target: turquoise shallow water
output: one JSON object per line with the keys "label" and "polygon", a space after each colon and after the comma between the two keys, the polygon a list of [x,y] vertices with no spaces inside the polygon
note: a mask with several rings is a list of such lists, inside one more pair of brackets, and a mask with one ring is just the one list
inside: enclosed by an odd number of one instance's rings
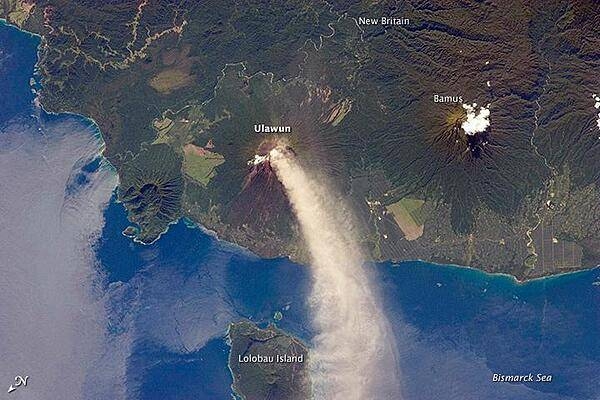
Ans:
{"label": "turquoise shallow water", "polygon": [[[399,366],[406,399],[600,399],[600,384],[596,374],[600,369],[600,273],[598,269],[520,284],[505,276],[493,276],[470,269],[407,261],[401,264],[381,263],[370,267],[397,340]],[[310,327],[311,312],[307,299],[310,280],[307,268],[284,259],[264,260],[240,248],[222,241],[184,221],[178,222],[157,242],[149,246],[137,245],[120,233],[128,225],[123,207],[113,200],[104,211],[105,225],[94,249],[97,271],[105,277],[97,290],[106,300],[106,320],[98,327],[116,342],[122,339],[127,345],[118,349],[125,352],[124,378],[128,399],[231,399],[231,378],[227,365],[228,347],[224,339],[228,323],[248,317],[261,325],[273,322],[273,314],[279,310],[284,317],[277,325],[310,343],[314,333]],[[33,73],[38,39],[6,25],[0,25],[0,90],[1,96],[0,126],[33,112],[29,79]],[[491,382],[493,374],[552,374],[552,383],[511,384]],[[88,182],[85,173],[71,181],[66,189],[75,191]],[[93,368],[86,383],[89,393],[99,393]],[[99,167],[96,161],[82,167],[82,172],[91,172]],[[90,364],[102,369],[104,364],[94,359]],[[52,116],[57,123],[66,116]]]}
{"label": "turquoise shallow water", "polygon": [[[596,375],[600,362],[599,328],[600,282],[600,270],[593,270],[520,284],[505,276],[494,276],[470,269],[417,262],[399,264],[383,263],[375,266],[378,285],[383,295],[386,313],[391,320],[398,339],[399,360],[409,398],[472,398],[478,391],[494,398],[550,399],[555,398],[595,399],[600,394]],[[181,222],[174,226],[153,246],[134,245],[118,232],[128,225],[120,204],[114,203],[107,210],[107,225],[98,251],[99,257],[114,279],[132,279],[139,274],[147,274],[146,280],[158,279],[143,260],[152,259],[152,268],[169,268],[169,277],[185,276],[188,281],[210,277],[211,284],[221,288],[229,301],[215,303],[203,301],[204,296],[211,295],[202,290],[182,295],[187,301],[211,305],[210,314],[231,314],[230,319],[250,318],[261,324],[272,322],[273,312],[280,310],[285,315],[279,326],[311,342],[310,311],[306,303],[307,290],[310,283],[307,268],[282,259],[262,260]],[[554,382],[519,385],[491,382],[493,374],[527,374],[552,374]],[[216,346],[209,364],[203,366],[188,364],[180,368],[200,368],[204,374],[221,370],[227,356],[221,347]],[[451,397],[437,397],[449,386],[456,394]],[[170,363],[165,363],[165,374],[178,374]],[[179,288],[183,292],[202,285],[194,283],[188,288],[185,283]],[[156,354],[145,362],[154,365]],[[165,291],[172,286],[169,282],[163,282]]]}

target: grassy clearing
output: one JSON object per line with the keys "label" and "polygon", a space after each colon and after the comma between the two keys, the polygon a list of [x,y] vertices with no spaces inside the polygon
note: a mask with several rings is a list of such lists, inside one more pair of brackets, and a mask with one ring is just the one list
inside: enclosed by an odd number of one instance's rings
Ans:
{"label": "grassy clearing", "polygon": [[187,71],[175,68],[168,69],[161,72],[150,80],[150,86],[161,93],[168,93],[193,83],[193,78]]}
{"label": "grassy clearing", "polygon": [[424,222],[424,217],[422,209],[425,200],[406,198],[404,198],[399,201],[386,207],[388,211],[392,213],[395,220],[405,235],[407,240],[415,240],[423,234]]}
{"label": "grassy clearing", "polygon": [[207,186],[214,174],[215,168],[225,162],[224,157],[220,154],[209,151],[200,147],[189,144],[184,147],[184,152],[185,156],[184,161],[184,168],[186,175],[203,185]]}

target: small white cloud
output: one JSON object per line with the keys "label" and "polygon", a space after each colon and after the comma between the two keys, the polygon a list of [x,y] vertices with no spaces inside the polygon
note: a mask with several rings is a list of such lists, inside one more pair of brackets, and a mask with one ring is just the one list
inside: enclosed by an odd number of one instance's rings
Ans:
{"label": "small white cloud", "polygon": [[477,108],[477,104],[473,103],[472,105],[466,104],[462,105],[467,113],[467,120],[462,123],[461,127],[467,135],[473,135],[477,133],[485,131],[490,125],[489,118],[490,114],[489,103],[487,107],[480,106],[478,111]]}
{"label": "small white cloud", "polygon": [[[600,109],[600,96],[596,95],[597,94],[592,94],[592,96],[594,99],[595,103],[594,107],[597,109]],[[600,130],[600,112],[598,115],[597,124],[597,125]]]}

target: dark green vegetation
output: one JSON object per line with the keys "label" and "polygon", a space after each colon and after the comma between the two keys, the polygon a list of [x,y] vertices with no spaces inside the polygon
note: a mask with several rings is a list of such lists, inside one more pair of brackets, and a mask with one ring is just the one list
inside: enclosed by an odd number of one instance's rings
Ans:
{"label": "dark green vegetation", "polygon": [[[278,400],[304,400],[310,398],[311,388],[307,368],[308,349],[301,341],[272,326],[262,329],[247,320],[230,324],[228,335],[231,348],[229,356],[229,364],[233,377],[233,390],[245,400],[261,400],[265,399]],[[277,355],[285,355],[295,357],[301,357],[301,362],[278,362]],[[245,357],[258,356],[268,361],[246,362]]]}
{"label": "dark green vegetation", "polygon": [[[221,237],[247,247],[264,256],[289,255],[302,259],[304,254],[287,200],[268,163],[247,165],[256,154],[265,155],[277,140],[284,139],[305,163],[329,178],[354,206],[363,228],[363,239],[375,259],[419,259],[474,266],[488,271],[509,273],[524,279],[598,265],[600,258],[600,135],[592,94],[600,94],[600,11],[592,1],[542,1],[465,3],[448,1],[314,1],[302,0],[279,2],[277,8],[256,0],[197,1],[141,0],[136,1],[38,0],[24,26],[43,35],[40,64],[43,83],[42,104],[51,111],[71,111],[92,117],[99,125],[107,145],[105,154],[118,170],[121,179],[120,196],[137,228],[136,239],[150,243],[172,222],[183,214],[218,232]],[[460,103],[435,103],[433,95],[462,97],[464,103],[490,106],[490,128],[470,137],[460,128],[466,114]],[[408,198],[422,201],[423,233],[418,225],[404,227],[413,234],[408,238],[386,207]],[[379,19],[383,16],[409,19],[405,25],[358,24],[358,17]],[[291,126],[291,134],[254,133],[254,124]],[[190,148],[197,154],[219,154],[211,162],[190,164]],[[23,7],[21,2],[8,2],[6,8]]]}
{"label": "dark green vegetation", "polygon": [[158,144],[145,147],[133,160],[123,165],[120,176],[119,197],[129,212],[129,219],[139,227],[139,231],[136,237],[139,241],[149,242],[157,238],[164,231],[168,224],[181,216],[181,206],[183,187],[183,179],[181,175],[181,167],[182,161],[180,156],[176,154],[166,144]]}

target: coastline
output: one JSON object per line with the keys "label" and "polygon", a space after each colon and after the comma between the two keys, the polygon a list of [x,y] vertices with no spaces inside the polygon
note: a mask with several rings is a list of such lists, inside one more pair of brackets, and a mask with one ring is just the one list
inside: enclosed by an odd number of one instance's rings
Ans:
{"label": "coastline", "polygon": [[[73,112],[65,111],[54,112],[46,110],[42,103],[39,91],[43,90],[37,74],[42,42],[41,35],[18,26],[4,18],[0,18],[0,24],[16,29],[21,32],[38,39],[33,79],[36,85],[31,85],[34,95],[34,104],[44,113],[49,116],[70,116],[82,120],[93,128],[94,136],[98,141],[99,155],[102,159],[102,164],[108,168],[115,174],[117,181],[115,191],[119,189],[120,179],[116,169],[104,155],[106,145],[99,126],[93,118]],[[514,275],[502,272],[489,272],[480,268],[452,263],[446,264],[420,259],[396,260],[389,259],[385,260],[368,260],[376,266],[388,265],[392,267],[399,267],[407,263],[421,263],[443,267],[447,267],[477,271],[487,276],[509,278],[513,284],[518,286],[572,275],[594,270],[600,269],[600,265],[592,267],[579,267],[572,271],[568,271],[525,279],[519,279]],[[136,238],[130,238],[134,243],[146,246],[156,243],[162,236],[168,232],[171,226],[183,221],[188,227],[192,226],[213,237],[217,240],[232,247],[246,255],[251,255],[256,258],[273,260],[280,259],[286,259],[298,265],[307,266],[287,255],[282,254],[276,257],[266,258],[256,253],[249,248],[220,238],[218,233],[185,216],[181,216],[175,220],[171,221],[163,231],[151,242],[144,242]],[[245,69],[244,63],[241,62],[227,65],[241,64]],[[116,196],[114,199],[117,203],[122,204]],[[260,71],[255,74],[265,73]],[[40,88],[36,90],[34,86]]]}
{"label": "coastline", "polygon": [[571,276],[587,272],[596,270],[600,271],[600,265],[592,267],[585,267],[570,271],[522,280],[519,279],[515,276],[507,273],[499,272],[489,272],[475,267],[456,264],[445,264],[419,259],[410,260],[394,261],[390,260],[378,262],[375,263],[389,264],[393,267],[397,268],[402,267],[402,264],[409,263],[415,263],[415,262],[447,268],[453,268],[459,270],[471,270],[492,278],[499,277],[509,279],[511,283],[517,286],[523,286],[546,280],[550,280],[556,278]]}
{"label": "coastline", "polygon": [[[93,319],[106,334],[109,351],[89,351],[88,346],[70,342],[89,369],[88,378],[80,385],[88,397],[115,397],[110,390],[130,392],[139,397],[169,396],[172,388],[175,397],[244,399],[243,389],[236,393],[235,356],[230,338],[231,325],[246,320],[262,330],[269,324],[300,341],[312,354],[316,331],[310,327],[309,264],[294,260],[293,251],[272,252],[272,257],[261,257],[260,243],[223,235],[182,214],[171,222],[148,244],[125,235],[123,228],[131,225],[125,203],[118,199],[120,183],[118,170],[106,159],[103,132],[92,118],[72,112],[47,112],[37,99],[42,97],[41,85],[35,90],[39,75],[34,75],[23,114],[42,127],[36,141],[53,140],[52,129],[64,122],[82,127],[98,170],[113,179],[104,194],[111,195],[98,207],[103,224],[86,246],[100,277],[93,293],[101,298],[107,323],[100,318]],[[600,265],[529,278],[458,264],[403,258],[365,261],[364,268],[372,274],[383,310],[390,319],[391,334],[400,350],[395,358],[405,398],[445,398],[449,390],[458,398],[515,398],[533,400],[596,398],[600,385],[595,378],[600,362],[597,341],[600,314],[596,311],[600,301]],[[524,374],[530,371],[554,375],[553,383],[492,383],[492,374]],[[44,352],[31,351],[31,365],[37,366],[35,387],[53,371],[43,367]],[[46,261],[39,270],[62,282],[73,282],[73,276],[58,274]],[[62,146],[53,147],[61,153],[78,137],[75,130],[64,130]],[[28,341],[27,328],[34,320],[12,322],[18,335]],[[6,355],[20,359],[29,347],[25,345],[19,353],[9,351]],[[28,247],[47,246],[47,238],[41,237]],[[28,40],[27,53],[33,56],[36,40]],[[23,304],[21,293],[17,298],[8,290],[7,299]],[[91,308],[74,307],[74,311],[91,316]],[[115,373],[122,377],[122,384],[113,385]],[[80,149],[69,153],[77,159],[84,154]],[[54,331],[41,329],[43,339]],[[33,220],[33,230],[45,225]],[[343,258],[334,270],[343,271]],[[5,177],[12,180],[10,164]],[[7,233],[14,236],[14,230],[7,224]],[[348,345],[361,357],[361,349]],[[43,194],[37,186],[30,193]],[[66,259],[59,257],[56,264],[61,265]],[[60,386],[60,372],[54,380]],[[276,243],[277,237],[263,243]],[[26,247],[18,246],[16,255]],[[272,314],[277,310],[283,320]],[[10,344],[2,331],[0,337]],[[492,262],[484,268],[494,269]]]}
{"label": "coastline", "polygon": [[4,25],[12,27],[26,34],[40,38],[40,42],[41,40],[41,35],[34,32],[32,32],[21,27],[4,18],[0,18],[0,25]]}
{"label": "coastline", "polygon": [[[420,259],[398,260],[382,260],[376,261],[368,259],[367,263],[371,264],[376,268],[401,268],[406,264],[420,263],[426,265],[448,269],[454,269],[458,271],[464,270],[471,271],[492,279],[505,279],[515,286],[520,287],[545,281],[570,277],[596,270],[600,273],[600,265],[594,267],[577,269],[577,270],[523,280],[520,280],[513,275],[500,272],[489,272],[475,267],[456,264],[445,264]],[[259,255],[248,248],[233,242],[221,239],[217,233],[186,217],[181,217],[181,219],[188,229],[198,229],[204,234],[209,235],[217,241],[224,244],[245,255],[250,255],[255,258],[266,260],[286,260],[301,267],[308,268],[305,264],[297,261],[286,255],[281,255],[276,257],[266,258]]]}

